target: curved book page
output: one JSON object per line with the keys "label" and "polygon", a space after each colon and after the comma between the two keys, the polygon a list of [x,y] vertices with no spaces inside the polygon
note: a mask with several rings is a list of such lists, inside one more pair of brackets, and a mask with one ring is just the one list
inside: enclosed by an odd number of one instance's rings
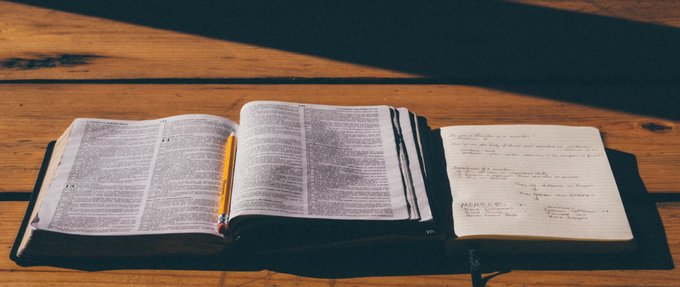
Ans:
{"label": "curved book page", "polygon": [[229,134],[238,127],[236,123],[224,118],[207,115],[183,115],[156,120],[138,121],[105,120],[99,119],[76,119],[72,125],[68,142],[50,185],[42,200],[38,214],[32,223],[33,228],[63,233],[87,235],[129,235],[179,233],[214,233],[224,157],[224,145]]}
{"label": "curved book page", "polygon": [[241,128],[237,134],[239,141],[234,179],[234,192],[232,196],[232,217],[247,215],[268,215],[305,218],[372,220],[403,220],[409,218],[396,147],[390,108],[386,106],[350,107],[298,104],[279,102],[250,102],[241,109]]}

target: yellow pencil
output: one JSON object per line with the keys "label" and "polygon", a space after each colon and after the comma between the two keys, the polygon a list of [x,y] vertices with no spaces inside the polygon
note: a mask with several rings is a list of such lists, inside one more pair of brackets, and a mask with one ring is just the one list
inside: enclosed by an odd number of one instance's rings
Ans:
{"label": "yellow pencil", "polygon": [[226,234],[228,230],[228,225],[230,206],[232,191],[235,159],[237,140],[233,131],[227,139],[226,150],[226,156],[224,168],[224,172],[222,184],[221,201],[218,220],[217,231],[221,234]]}

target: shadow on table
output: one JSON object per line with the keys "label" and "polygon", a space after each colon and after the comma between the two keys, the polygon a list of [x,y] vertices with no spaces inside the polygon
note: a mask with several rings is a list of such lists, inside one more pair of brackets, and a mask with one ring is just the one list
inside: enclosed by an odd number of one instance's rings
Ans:
{"label": "shadow on table", "polygon": [[[680,116],[675,104],[680,87],[667,85],[680,79],[680,31],[676,28],[593,15],[501,1],[482,0],[444,1],[343,1],[339,0],[321,1],[202,1],[156,0],[142,1],[130,0],[108,1],[62,0],[18,0],[17,2],[135,24],[299,53],[418,75],[431,79],[444,79],[443,83],[489,86],[526,94],[678,120]],[[526,89],[513,84],[547,84],[622,85],[627,86],[612,92],[608,88],[584,89],[568,92],[557,89]],[[4,67],[27,68],[39,59],[10,60],[2,58]],[[94,58],[108,55],[79,55]],[[32,68],[45,68],[50,66],[33,65]],[[59,55],[51,55],[50,59],[61,59]]]}
{"label": "shadow on table", "polygon": [[[44,265],[93,271],[119,269],[142,269],[252,271],[265,269],[303,276],[322,278],[338,278],[376,276],[395,276],[469,273],[468,258],[464,256],[445,256],[443,242],[439,240],[424,240],[397,244],[378,244],[348,248],[339,248],[265,255],[259,255],[241,250],[229,250],[213,256],[165,256],[129,259],[101,258],[90,260],[58,260],[35,262],[23,262],[25,266]],[[607,149],[607,153],[638,248],[635,252],[603,255],[505,255],[481,254],[481,271],[485,273],[498,272],[487,277],[486,280],[512,270],[573,270],[670,269],[674,268],[664,229],[656,207],[639,176],[635,157],[630,154]],[[443,191],[444,197],[434,208],[440,212],[450,212],[451,200],[449,191]],[[440,142],[435,135],[433,145],[440,146]],[[435,166],[435,171],[446,170]],[[441,223],[451,224],[450,219]],[[438,178],[447,178],[441,173]],[[16,252],[18,241],[12,252]],[[449,210],[441,210],[448,205]],[[449,186],[445,182],[440,186]]]}

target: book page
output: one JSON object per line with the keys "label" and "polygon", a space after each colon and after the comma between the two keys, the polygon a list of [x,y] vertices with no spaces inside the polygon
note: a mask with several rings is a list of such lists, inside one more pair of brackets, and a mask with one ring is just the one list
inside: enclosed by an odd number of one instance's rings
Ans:
{"label": "book page", "polygon": [[419,146],[413,127],[411,126],[412,122],[410,118],[411,114],[406,108],[398,108],[399,121],[405,152],[404,161],[407,166],[403,169],[408,179],[407,181],[412,189],[415,203],[413,204],[421,221],[433,220],[433,217],[425,186],[425,180],[423,176],[424,168],[421,164],[419,156]]}
{"label": "book page", "polygon": [[72,125],[70,136],[57,170],[44,198],[33,227],[57,232],[90,235],[120,235],[194,232],[215,233],[215,229],[224,157],[224,147],[227,137],[238,126],[233,122],[223,118],[206,115],[187,115],[147,121],[129,121],[90,119],[76,119]]}
{"label": "book page", "polygon": [[598,129],[587,127],[512,125],[499,126],[464,126],[444,127],[441,131],[453,201],[454,230],[457,236],[486,235],[508,235],[610,240],[620,240],[633,239],[622,203],[604,149]]}
{"label": "book page", "polygon": [[377,219],[386,220],[407,219],[408,215],[389,107],[385,106],[363,107],[344,107],[273,102],[250,102],[243,107],[241,113],[241,128],[237,134],[239,142],[236,160],[231,212],[232,218],[242,215],[271,215],[307,218],[342,219]]}

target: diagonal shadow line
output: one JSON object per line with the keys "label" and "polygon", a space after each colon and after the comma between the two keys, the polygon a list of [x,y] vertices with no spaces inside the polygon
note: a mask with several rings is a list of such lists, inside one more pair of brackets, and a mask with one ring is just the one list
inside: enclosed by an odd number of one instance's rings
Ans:
{"label": "diagonal shadow line", "polygon": [[[251,44],[352,63],[415,74],[430,78],[459,79],[484,82],[483,86],[555,99],[677,120],[680,114],[673,104],[680,87],[666,84],[680,78],[680,29],[586,14],[491,0],[431,1],[343,1],[339,0],[321,1],[226,1],[208,0],[204,1],[154,0],[145,1],[25,0],[16,2],[218,39]],[[584,82],[605,82],[565,91],[557,83]],[[509,82],[529,83],[546,86],[536,88],[503,83]]]}

